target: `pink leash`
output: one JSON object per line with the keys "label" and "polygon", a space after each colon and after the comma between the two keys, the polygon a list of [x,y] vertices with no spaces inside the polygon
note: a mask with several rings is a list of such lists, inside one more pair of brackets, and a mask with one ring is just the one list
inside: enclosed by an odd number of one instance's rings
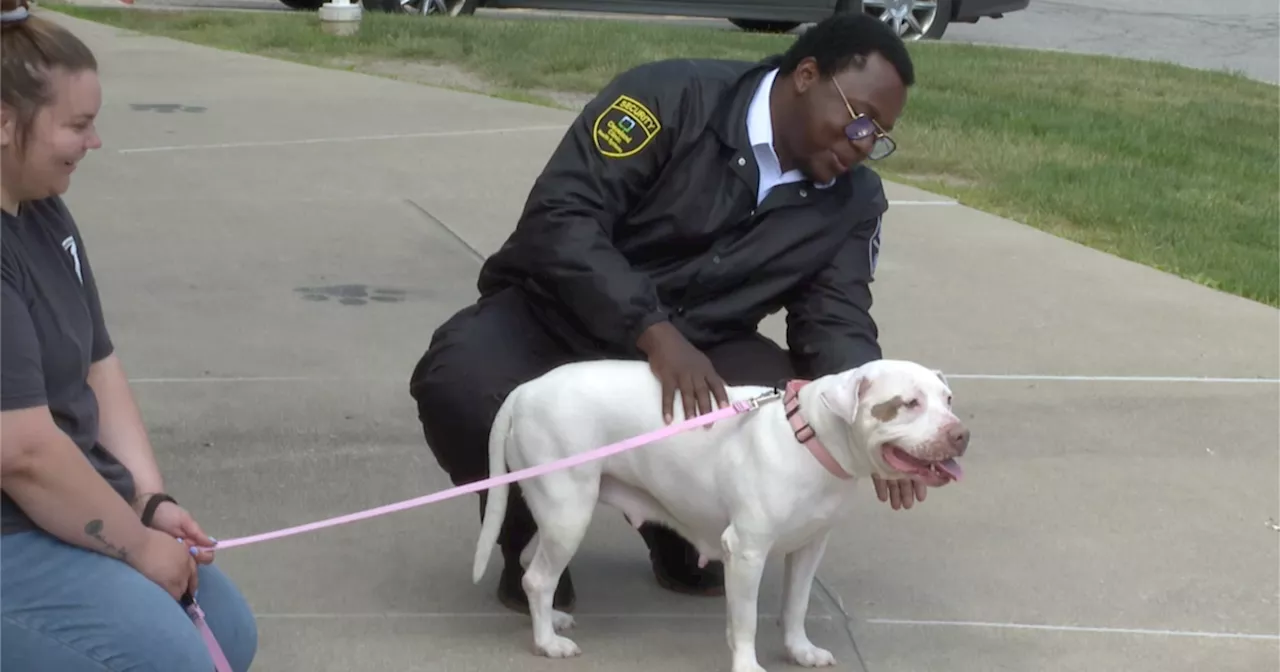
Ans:
{"label": "pink leash", "polygon": [[184,596],[183,604],[188,615],[200,631],[205,644],[210,653],[214,663],[215,672],[233,672],[232,668],[212,631],[207,624],[204,613],[194,599],[188,596]]}
{"label": "pink leash", "polygon": [[[644,434],[567,458],[456,487],[425,496],[346,515],[256,535],[220,541],[214,546],[218,550],[249,545],[384,515],[414,508],[569,468],[624,452],[683,432],[694,428],[757,409],[762,403],[779,398],[781,393],[773,392],[752,399],[736,402],[727,407]],[[232,672],[218,643],[205,622],[203,613],[193,599],[184,604],[188,613],[201,632],[214,660],[216,672]]]}

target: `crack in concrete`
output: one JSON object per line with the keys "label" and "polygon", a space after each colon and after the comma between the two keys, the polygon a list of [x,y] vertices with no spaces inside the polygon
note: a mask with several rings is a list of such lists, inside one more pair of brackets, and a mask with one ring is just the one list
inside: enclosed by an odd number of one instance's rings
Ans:
{"label": "crack in concrete", "polygon": [[853,618],[844,608],[842,600],[822,581],[821,577],[815,575],[814,583],[819,589],[819,594],[823,596],[828,605],[842,616],[844,629],[862,671],[870,672],[859,648],[853,630]]}
{"label": "crack in concrete", "polygon": [[440,229],[451,237],[469,251],[477,261],[483,264],[486,258],[484,254],[482,253],[458,233],[451,228],[421,205],[412,199],[405,198],[405,202],[419,212]]}

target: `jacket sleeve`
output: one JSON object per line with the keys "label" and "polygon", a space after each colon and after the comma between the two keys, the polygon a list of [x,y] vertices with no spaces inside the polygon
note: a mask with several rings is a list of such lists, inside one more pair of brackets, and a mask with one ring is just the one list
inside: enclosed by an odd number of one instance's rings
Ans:
{"label": "jacket sleeve", "polygon": [[877,326],[870,314],[872,295],[870,289],[879,252],[882,214],[861,222],[826,267],[805,286],[787,306],[787,339],[798,374],[803,377],[814,378],[846,370],[882,357]]}
{"label": "jacket sleeve", "polygon": [[672,66],[656,64],[625,71],[603,89],[577,116],[534,184],[514,233],[489,261],[481,279],[483,293],[487,277],[514,276],[515,281],[554,304],[559,312],[603,345],[634,352],[636,339],[645,328],[668,318],[653,282],[644,274],[635,270],[613,244],[615,230],[666,165],[679,132],[683,95],[682,81],[664,70]]}

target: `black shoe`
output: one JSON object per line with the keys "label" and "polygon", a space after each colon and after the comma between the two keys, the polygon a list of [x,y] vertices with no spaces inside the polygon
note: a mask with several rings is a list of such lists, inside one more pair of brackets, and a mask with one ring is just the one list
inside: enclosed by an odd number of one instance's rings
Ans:
{"label": "black shoe", "polygon": [[719,562],[710,562],[703,568],[697,568],[696,561],[692,564],[665,560],[655,554],[650,554],[656,580],[661,587],[672,592],[697,596],[715,597],[725,595],[723,565]]}
{"label": "black shoe", "polygon": [[[529,614],[529,608],[527,596],[522,585],[523,570],[518,562],[513,562],[505,566],[501,575],[497,591],[498,600],[507,608],[518,613]],[[576,596],[569,571],[567,568],[563,573],[553,597],[553,608],[566,613],[572,613],[576,604]]]}
{"label": "black shoe", "polygon": [[710,561],[705,568],[698,568],[699,555],[692,545],[667,528],[655,525],[644,525],[640,530],[650,550],[650,557],[654,574],[659,585],[669,591],[690,595],[714,597],[725,595],[723,563]]}

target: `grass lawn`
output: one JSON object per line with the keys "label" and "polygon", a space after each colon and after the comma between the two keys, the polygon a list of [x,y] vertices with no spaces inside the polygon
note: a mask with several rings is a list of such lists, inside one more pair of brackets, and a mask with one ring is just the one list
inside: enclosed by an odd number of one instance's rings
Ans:
{"label": "grass lawn", "polygon": [[[1099,57],[1008,50],[947,43],[911,44],[919,79],[895,134],[900,150],[875,167],[888,179],[949,195],[968,205],[1266,304],[1280,307],[1280,88],[1239,77],[1166,65]],[[435,63],[456,66],[491,91],[528,100],[547,100],[546,92],[592,94],[617,72],[644,61],[672,57],[757,58],[784,50],[793,38],[683,25],[591,20],[500,20],[488,17],[430,18],[365,14],[358,37],[332,37],[320,31],[315,13],[180,12],[57,6],[59,12],[116,26],[216,47],[315,64],[387,74],[387,64]]]}

